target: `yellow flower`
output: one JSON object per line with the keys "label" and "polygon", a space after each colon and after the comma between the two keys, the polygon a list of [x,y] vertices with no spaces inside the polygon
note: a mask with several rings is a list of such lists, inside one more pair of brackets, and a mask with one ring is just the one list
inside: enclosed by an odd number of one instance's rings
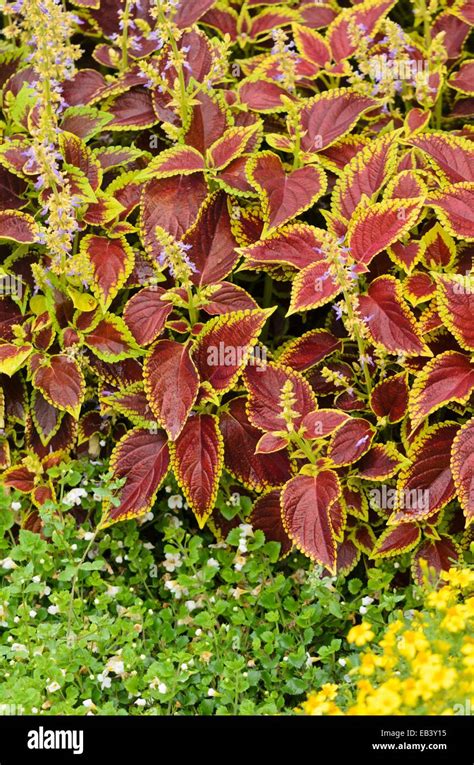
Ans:
{"label": "yellow flower", "polygon": [[448,606],[455,598],[455,593],[450,586],[445,586],[440,589],[429,594],[426,601],[429,606],[438,610],[445,610]]}
{"label": "yellow flower", "polygon": [[398,651],[402,656],[409,659],[413,659],[417,653],[428,648],[429,644],[425,636],[419,630],[406,630],[399,638],[397,645]]}
{"label": "yellow flower", "polygon": [[354,643],[355,645],[360,647],[371,641],[375,636],[370,624],[366,622],[362,622],[362,623],[351,628],[348,634],[347,639],[349,643]]}
{"label": "yellow flower", "polygon": [[392,688],[389,681],[380,686],[374,693],[367,697],[366,702],[367,714],[372,715],[389,715],[398,710],[402,702],[402,698],[398,692]]}
{"label": "yellow flower", "polygon": [[373,674],[377,665],[377,658],[371,653],[365,653],[362,657],[361,665],[358,669],[361,675],[369,675]]}
{"label": "yellow flower", "polygon": [[458,632],[464,630],[466,623],[466,615],[467,617],[466,608],[462,605],[456,605],[447,609],[446,614],[440,626],[450,632]]}
{"label": "yellow flower", "polygon": [[474,570],[468,569],[460,569],[452,568],[448,571],[443,573],[442,578],[453,586],[464,590],[474,583]]}

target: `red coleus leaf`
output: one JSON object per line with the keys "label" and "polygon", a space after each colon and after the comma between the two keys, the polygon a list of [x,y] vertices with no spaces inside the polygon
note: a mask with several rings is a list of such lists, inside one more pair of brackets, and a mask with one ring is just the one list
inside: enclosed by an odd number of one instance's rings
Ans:
{"label": "red coleus leaf", "polygon": [[340,350],[342,346],[341,340],[326,330],[316,329],[307,332],[295,339],[289,341],[278,355],[278,361],[283,364],[292,368],[297,371],[304,371],[312,367],[320,361],[336,351]]}
{"label": "red coleus leaf", "polygon": [[227,115],[222,101],[204,92],[195,97],[196,102],[192,108],[190,126],[186,134],[186,142],[188,146],[192,146],[202,155],[222,136],[229,125]]}
{"label": "red coleus leaf", "polygon": [[250,519],[251,524],[255,529],[263,531],[267,541],[274,541],[280,543],[280,556],[282,557],[288,554],[292,548],[292,541],[285,530],[282,520],[280,502],[280,490],[272,490],[262,496],[254,503]]}
{"label": "red coleus leaf", "polygon": [[353,32],[353,27],[363,25],[364,34],[371,35],[379,23],[395,4],[395,0],[367,0],[342,10],[330,25],[327,34],[327,38],[331,48],[334,60],[339,61],[348,57],[357,49],[357,40]]}
{"label": "red coleus leaf", "polygon": [[389,184],[386,194],[387,198],[400,199],[415,199],[425,197],[427,192],[427,188],[423,181],[421,174],[411,170],[404,170],[396,175]]}
{"label": "red coleus leaf", "polygon": [[259,440],[256,449],[256,453],[261,454],[268,454],[280,451],[287,447],[287,440],[281,436],[275,435],[271,433],[265,433]]}
{"label": "red coleus leaf", "polygon": [[421,251],[421,258],[423,262],[428,268],[433,269],[444,268],[452,265],[456,258],[456,246],[454,241],[451,236],[447,233],[439,223],[435,223],[423,236],[420,241]]}
{"label": "red coleus leaf", "polygon": [[356,566],[361,556],[361,551],[356,546],[351,538],[347,537],[337,545],[336,554],[336,574],[347,576]]}
{"label": "red coleus leaf", "polygon": [[22,367],[33,350],[33,346],[31,344],[27,344],[19,346],[8,343],[0,344],[0,373],[4,374],[10,377]]}
{"label": "red coleus leaf", "polygon": [[451,87],[467,95],[474,95],[474,60],[471,59],[462,63],[459,68],[450,78],[448,82]]}
{"label": "red coleus leaf", "polygon": [[297,269],[303,269],[317,261],[322,260],[324,256],[322,249],[328,240],[328,233],[322,229],[318,229],[303,223],[297,223],[284,226],[264,239],[241,249],[246,261],[245,267],[254,268],[258,270],[264,269],[266,264],[291,266]]}
{"label": "red coleus leaf", "polygon": [[394,199],[375,203],[364,209],[357,215],[353,217],[349,226],[348,238],[352,256],[357,262],[368,265],[377,254],[399,239],[414,226],[419,216],[421,205],[418,201]]}
{"label": "red coleus leaf", "polygon": [[60,132],[58,138],[60,149],[66,163],[79,169],[87,179],[94,192],[99,188],[102,178],[102,169],[90,150],[82,139],[72,133]]}
{"label": "red coleus leaf", "polygon": [[383,480],[393,477],[398,471],[406,459],[398,452],[395,444],[391,442],[384,444],[376,444],[362,457],[357,466],[358,477],[372,481]]}
{"label": "red coleus leaf", "polygon": [[180,0],[178,5],[176,14],[173,19],[174,23],[181,29],[188,27],[190,27],[208,11],[210,10],[215,3],[215,0],[195,0],[191,3],[187,0]]}
{"label": "red coleus leaf", "polygon": [[371,555],[376,543],[375,535],[371,527],[365,524],[359,524],[353,533],[352,537],[356,547],[367,555]]}
{"label": "red coleus leaf", "polygon": [[207,165],[215,170],[219,170],[225,167],[233,160],[250,149],[249,145],[253,140],[260,127],[259,122],[248,126],[229,128],[207,151]]}
{"label": "red coleus leaf", "polygon": [[342,215],[349,222],[356,208],[364,195],[370,198],[380,189],[394,169],[397,147],[395,134],[385,134],[358,152],[344,169],[344,171],[336,183],[332,196],[332,211],[336,214]]}
{"label": "red coleus leaf", "polygon": [[83,69],[76,72],[72,78],[61,83],[62,92],[65,101],[68,106],[78,106],[90,104],[99,95],[101,90],[105,87],[106,83],[104,76],[95,69]]}
{"label": "red coleus leaf", "polygon": [[310,412],[316,409],[316,399],[308,383],[301,374],[289,368],[270,361],[264,365],[247,365],[243,376],[245,384],[249,393],[249,398],[247,411],[251,423],[262,430],[268,432],[287,431],[287,424],[283,415],[285,407],[284,398],[292,399],[291,409],[294,414],[293,421],[295,428],[299,428],[304,417]]}
{"label": "red coleus leaf", "polygon": [[[299,116],[299,128],[302,136],[301,141],[301,148],[306,152],[312,153],[317,152],[329,146],[350,130],[365,112],[377,106],[377,100],[360,94],[349,88],[341,88],[323,92],[305,101]],[[294,133],[294,129],[289,125],[290,136]]]}
{"label": "red coleus leaf", "polygon": [[169,437],[173,442],[179,436],[197,397],[199,386],[199,376],[187,346],[171,340],[161,340],[156,343],[152,350],[151,355],[146,358],[144,365],[144,377],[147,396],[152,410],[161,426],[165,429]]}
{"label": "red coleus leaf", "polygon": [[421,539],[421,530],[416,523],[403,523],[397,526],[388,528],[377,541],[377,545],[373,551],[373,557],[377,558],[394,556],[413,549]]}
{"label": "red coleus leaf", "polygon": [[0,296],[0,338],[6,341],[10,341],[14,339],[14,334],[12,327],[16,324],[22,324],[22,312],[13,299],[9,295]]}
{"label": "red coleus leaf", "polygon": [[21,465],[14,466],[6,470],[3,474],[2,478],[4,486],[13,488],[21,492],[26,493],[33,491],[36,480],[35,474],[28,467]]}
{"label": "red coleus leaf", "polygon": [[31,417],[27,418],[25,430],[27,447],[34,452],[41,459],[55,452],[61,452],[63,455],[70,451],[76,442],[77,434],[77,421],[73,416],[64,411],[58,430],[50,439],[47,445],[44,444]]}
{"label": "red coleus leaf", "polygon": [[213,284],[219,282],[229,274],[237,261],[239,256],[235,248],[236,242],[231,227],[228,198],[224,192],[218,192],[209,197],[201,209],[197,221],[187,233],[183,240],[186,245],[190,245],[189,257],[196,269],[191,278],[196,285]]}
{"label": "red coleus leaf", "polygon": [[373,439],[376,434],[376,430],[372,424],[367,420],[362,418],[351,418],[348,422],[344,423],[339,427],[331,438],[327,453],[333,464],[338,467],[352,464],[358,460],[370,449]]}
{"label": "red coleus leaf", "polygon": [[448,275],[437,275],[438,291],[438,309],[444,324],[454,336],[461,347],[469,351],[474,351],[474,277],[457,275],[452,274]]}
{"label": "red coleus leaf", "polygon": [[192,355],[202,381],[221,393],[230,389],[241,371],[248,361],[260,332],[273,309],[268,310],[254,310],[228,313],[210,320],[196,339]]}
{"label": "red coleus leaf", "polygon": [[43,445],[47,445],[59,428],[61,423],[62,413],[59,408],[49,403],[44,397],[39,389],[35,389],[32,394],[31,408],[30,410],[32,418]]}
{"label": "red coleus leaf", "polygon": [[156,243],[155,230],[158,225],[179,240],[197,217],[199,210],[207,195],[207,186],[201,172],[192,175],[153,180],[146,184],[143,191],[140,209],[141,234],[145,249],[150,255],[156,258],[161,254],[161,247]]}
{"label": "red coleus leaf", "polygon": [[343,487],[342,500],[349,514],[363,521],[368,520],[368,502],[365,495],[360,488],[353,488],[346,486]]}
{"label": "red coleus leaf", "polygon": [[111,457],[111,465],[113,473],[116,478],[125,478],[126,482],[118,492],[119,506],[106,505],[105,522],[106,526],[121,520],[126,520],[144,515],[153,505],[158,490],[168,471],[169,465],[169,451],[166,436],[162,430],[154,434],[147,430],[136,428],[127,433],[116,446]]}
{"label": "red coleus leaf", "polygon": [[8,210],[6,211],[0,211],[0,240],[4,239],[16,242],[20,244],[30,244],[35,242],[37,238],[39,229],[33,217],[26,213],[15,210]]}
{"label": "red coleus leaf", "polygon": [[84,395],[85,385],[83,374],[77,361],[71,357],[64,354],[60,354],[44,358],[33,374],[32,379],[33,386],[38,388],[49,403],[61,410],[67,411],[77,418]]}
{"label": "red coleus leaf", "polygon": [[365,323],[372,341],[383,348],[387,352],[395,354],[416,355],[429,355],[430,351],[426,346],[418,329],[415,318],[403,300],[401,284],[389,274],[378,278],[370,284],[367,295],[363,295],[358,298],[358,311]]}
{"label": "red coleus leaf", "polygon": [[134,259],[133,252],[124,238],[116,239],[109,239],[103,236],[93,235],[88,235],[81,240],[81,251],[90,263],[92,272],[92,291],[104,308],[107,308],[119,290],[123,286],[133,267]]}
{"label": "red coleus leaf", "polygon": [[188,503],[194,512],[200,528],[204,526],[214,506],[223,465],[223,438],[219,429],[217,417],[207,414],[190,416],[178,438],[172,445],[172,461],[174,473]]}
{"label": "red coleus leaf", "polygon": [[332,275],[328,261],[322,260],[305,268],[297,274],[293,282],[291,295],[290,306],[287,315],[320,307],[331,301],[338,295],[342,288],[340,282]]}
{"label": "red coleus leaf", "polygon": [[143,129],[151,127],[158,122],[158,118],[153,108],[153,102],[151,92],[143,87],[136,87],[129,91],[121,94],[116,97],[108,108],[108,112],[112,115],[112,119],[107,126],[107,130],[120,130]]}
{"label": "red coleus leaf", "polygon": [[140,427],[156,427],[157,423],[154,415],[151,409],[142,383],[134,383],[126,387],[109,395],[110,391],[105,391],[101,401],[104,411],[108,410],[122,414],[129,418],[134,424]]}
{"label": "red coleus leaf", "polygon": [[442,223],[452,235],[470,241],[474,241],[474,183],[464,182],[444,187],[442,191],[432,194],[427,203],[435,208],[436,213]]}
{"label": "red coleus leaf", "polygon": [[316,439],[325,437],[332,434],[337,428],[350,419],[349,415],[337,409],[318,409],[317,411],[311,412],[304,417],[302,424],[305,430],[304,437],[310,439]]}
{"label": "red coleus leaf", "polygon": [[286,451],[269,454],[256,453],[258,443],[262,433],[250,423],[246,411],[246,397],[239,397],[232,400],[225,411],[221,413],[220,426],[224,438],[225,450],[224,460],[226,468],[230,474],[249,488],[259,491],[269,486],[281,486],[289,479],[291,474],[289,457]]}
{"label": "red coleus leaf", "polygon": [[319,168],[310,165],[293,171],[287,174],[279,157],[270,151],[265,151],[248,160],[247,171],[249,181],[259,192],[262,196],[262,205],[266,222],[269,230],[276,228],[311,207],[320,196],[325,193],[327,183],[325,175]]}
{"label": "red coleus leaf", "polygon": [[26,182],[0,165],[0,211],[19,209],[27,205],[27,201],[22,196],[27,187]]}
{"label": "red coleus leaf", "polygon": [[400,472],[397,484],[394,521],[396,523],[427,518],[443,508],[455,497],[455,487],[450,467],[451,452],[453,441],[459,428],[458,424],[444,423],[432,427],[427,431],[418,436],[412,444],[408,455],[411,464]]}
{"label": "red coleus leaf", "polygon": [[474,149],[470,141],[461,137],[440,132],[438,133],[424,133],[411,138],[409,143],[426,153],[443,172],[450,183],[456,183],[464,181],[474,181]]}
{"label": "red coleus leaf", "polygon": [[215,285],[216,288],[210,293],[209,302],[203,306],[203,310],[210,315],[215,316],[238,311],[253,310],[258,308],[258,304],[255,301],[243,288],[225,281]]}
{"label": "red coleus leaf", "polygon": [[411,390],[409,402],[409,411],[413,429],[431,414],[450,402],[466,403],[469,399],[474,388],[474,363],[464,354],[454,351],[446,351],[433,359],[418,373]]}
{"label": "red coleus leaf", "polygon": [[134,295],[125,305],[123,316],[126,323],[137,343],[141,346],[148,345],[156,339],[164,329],[166,321],[173,308],[172,304],[160,299],[167,294],[165,290],[157,286],[144,288]]}
{"label": "red coleus leaf", "polygon": [[438,579],[442,571],[448,571],[460,558],[460,553],[453,539],[445,535],[441,535],[439,540],[425,540],[416,551],[413,558],[412,568],[413,576],[419,585],[426,585],[426,575],[430,579],[430,574],[434,574],[434,583]]}
{"label": "red coleus leaf", "polygon": [[331,51],[323,36],[316,32],[308,26],[303,26],[299,24],[293,24],[293,37],[299,53],[302,57],[316,66],[315,72],[321,67],[325,67],[330,62],[331,56]]}
{"label": "red coleus leaf", "polygon": [[420,241],[410,240],[408,242],[404,243],[400,241],[395,243],[387,249],[391,259],[399,266],[407,272],[410,272],[414,265],[421,259],[422,253]]}
{"label": "red coleus leaf", "polygon": [[105,361],[119,361],[128,357],[139,355],[140,352],[133,338],[124,321],[119,316],[113,315],[107,315],[87,335],[84,339],[84,343],[88,347],[101,359]]}
{"label": "red coleus leaf", "polygon": [[428,273],[421,271],[414,271],[411,275],[406,278],[404,282],[403,287],[406,293],[408,300],[415,306],[431,299],[436,293],[436,284]]}
{"label": "red coleus leaf", "polygon": [[261,114],[284,111],[287,109],[284,99],[295,100],[283,86],[259,76],[259,80],[253,79],[243,80],[239,87],[239,100],[251,110]]}
{"label": "red coleus leaf", "polygon": [[459,501],[463,509],[466,520],[466,525],[470,524],[474,518],[474,419],[470,419],[458,432],[454,440],[452,445],[451,468],[456,488]]}
{"label": "red coleus leaf", "polygon": [[142,175],[146,178],[158,177],[161,178],[170,177],[176,175],[185,175],[205,171],[205,165],[204,159],[201,153],[191,146],[180,145],[176,145],[160,154],[151,161]]}
{"label": "red coleus leaf", "polygon": [[308,556],[330,570],[334,569],[336,558],[336,548],[335,537],[330,518],[331,505],[340,497],[341,489],[337,475],[332,470],[325,470],[314,476],[307,476],[299,475],[289,481],[284,487],[281,494],[281,504],[283,523],[286,531],[297,547]]}
{"label": "red coleus leaf", "polygon": [[[469,32],[469,24],[465,22],[470,15],[472,20],[472,0],[466,0],[466,2],[460,2],[456,4],[456,15],[447,11],[439,14],[434,21],[431,28],[432,38],[441,32],[445,32],[443,43],[446,49],[449,58],[457,58],[460,54],[465,40]],[[463,6],[467,8],[471,7],[470,14],[467,10],[467,17],[464,21],[464,16],[462,11]]]}
{"label": "red coleus leaf", "polygon": [[403,372],[383,380],[371,390],[370,405],[373,412],[380,418],[387,418],[387,421],[392,424],[401,421],[407,412],[408,406],[408,397],[409,393],[406,373]]}

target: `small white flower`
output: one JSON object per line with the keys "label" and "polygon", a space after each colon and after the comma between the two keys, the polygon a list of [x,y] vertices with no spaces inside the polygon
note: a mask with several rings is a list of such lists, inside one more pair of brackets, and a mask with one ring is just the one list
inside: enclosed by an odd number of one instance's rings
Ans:
{"label": "small white flower", "polygon": [[144,543],[143,547],[148,550],[153,550],[154,548],[154,547],[153,543],[147,542],[148,543]]}
{"label": "small white flower", "polygon": [[248,537],[253,536],[254,530],[253,532],[253,527],[249,524],[241,524],[240,523],[239,528],[241,532],[241,536]]}
{"label": "small white flower", "polygon": [[83,706],[85,706],[87,708],[95,708],[95,704],[93,702],[90,698],[83,701]]}
{"label": "small white flower", "polygon": [[181,556],[177,553],[165,553],[165,559],[163,563],[164,568],[169,572],[173,572],[177,568],[181,567],[182,563]]}
{"label": "small white flower", "polygon": [[119,556],[116,556],[115,561],[116,563],[121,564],[123,562],[123,558],[120,554]]}
{"label": "small white flower", "polygon": [[359,612],[361,615],[365,615],[366,614],[368,609],[367,608],[366,606],[362,606],[359,608]]}
{"label": "small white flower", "polygon": [[120,591],[120,587],[118,586],[109,585],[107,589],[106,594],[112,597],[115,597]]}
{"label": "small white flower", "polygon": [[102,689],[110,688],[111,686],[111,678],[108,677],[107,670],[104,670],[103,672],[97,675],[97,679],[100,683]]}
{"label": "small white flower", "polygon": [[17,511],[21,510],[21,503],[17,501],[13,501],[11,504],[11,508],[13,511]]}
{"label": "small white flower", "polygon": [[87,497],[87,492],[85,489],[78,487],[80,488],[75,488],[71,490],[67,493],[63,499],[64,504],[69,505],[67,506],[80,505],[81,503],[81,498]]}
{"label": "small white flower", "polygon": [[106,444],[105,439],[104,441],[103,439],[99,441],[99,445],[102,447],[104,447]]}
{"label": "small white flower", "polygon": [[9,570],[16,569],[17,565],[13,560],[12,558],[7,557],[1,561],[2,568]]}
{"label": "small white flower", "polygon": [[192,611],[197,608],[197,604],[195,601],[191,600],[187,600],[186,602],[185,600],[185,605],[188,611]]}
{"label": "small white flower", "polygon": [[13,643],[11,647],[14,652],[19,653],[23,652],[28,653],[28,650],[24,644],[18,643]]}
{"label": "small white flower", "polygon": [[15,616],[13,620],[15,622],[13,623],[18,623],[20,621],[20,617],[19,616]]}
{"label": "small white flower", "polygon": [[207,565],[214,568],[219,569],[220,567],[220,565],[218,561],[214,558],[209,558],[207,562]]}
{"label": "small white flower", "polygon": [[230,504],[233,506],[238,506],[240,503],[240,494],[236,492],[234,492],[230,497]]}
{"label": "small white flower", "polygon": [[94,535],[94,533],[89,531],[84,533],[84,537],[83,537],[85,541],[90,541],[93,539]]}
{"label": "small white flower", "polygon": [[340,658],[339,657],[338,662],[341,667],[345,667],[347,663],[346,659],[342,658]]}
{"label": "small white flower", "polygon": [[112,657],[107,663],[106,669],[113,672],[118,675],[123,674],[125,670],[123,661],[119,656]]}
{"label": "small white flower", "polygon": [[164,694],[166,694],[168,690],[167,686],[165,683],[161,682],[160,684],[159,682],[158,689],[159,693]]}
{"label": "small white flower", "polygon": [[398,569],[400,565],[398,562],[395,562],[394,564],[394,568]]}
{"label": "small white flower", "polygon": [[343,678],[346,683],[350,683],[352,682],[352,678],[350,674],[345,674]]}
{"label": "small white flower", "polygon": [[146,700],[142,698],[139,698],[134,702],[137,706],[141,707],[145,707],[147,702],[146,701]]}
{"label": "small white flower", "polygon": [[188,670],[188,664],[186,663],[182,663],[181,666],[181,670],[185,671]]}
{"label": "small white flower", "polygon": [[41,581],[41,577],[38,575],[36,575],[32,577],[32,581],[35,583],[39,583]]}
{"label": "small white flower", "polygon": [[38,714],[38,708],[34,707],[33,706],[31,710],[32,714]]}
{"label": "small white flower", "polygon": [[43,595],[48,596],[51,594],[51,588],[48,586],[47,586],[44,588]]}
{"label": "small white flower", "polygon": [[218,693],[215,689],[211,688],[209,688],[207,692],[208,697],[214,697],[218,695]]}
{"label": "small white flower", "polygon": [[35,610],[31,609],[29,612],[29,614],[30,618],[34,619],[36,617],[37,613]]}
{"label": "small white flower", "polygon": [[46,690],[50,693],[52,693],[58,690],[60,690],[60,684],[55,681],[46,686]]}
{"label": "small white flower", "polygon": [[195,635],[199,637],[201,634],[202,636],[202,630],[203,629],[199,628],[197,630],[196,628]]}
{"label": "small white flower", "polygon": [[168,499],[167,503],[169,508],[172,509],[181,509],[183,506],[183,497],[180,495],[171,495]]}

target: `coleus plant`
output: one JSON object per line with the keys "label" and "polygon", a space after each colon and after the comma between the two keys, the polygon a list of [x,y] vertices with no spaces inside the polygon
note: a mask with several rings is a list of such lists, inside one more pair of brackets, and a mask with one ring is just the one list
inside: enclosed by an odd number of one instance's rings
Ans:
{"label": "coleus plant", "polygon": [[442,2],[370,0],[352,4],[224,0],[78,0],[65,6],[55,0],[20,0],[4,5],[6,23],[0,57],[2,111],[0,240],[2,259],[0,313],[1,458],[4,482],[32,498],[25,524],[41,529],[37,509],[55,494],[47,469],[73,454],[108,455],[115,478],[122,480],[115,503],[105,507],[101,526],[146,514],[169,471],[173,472],[200,526],[226,527],[215,508],[217,493],[238,490],[253,497],[252,523],[281,544],[282,556],[294,545],[330,572],[349,573],[363,556],[374,559],[412,551],[414,575],[420,580],[425,564],[439,572],[461,557],[474,513],[474,280],[471,244],[474,240],[474,64],[466,50],[474,19],[472,0]]}

